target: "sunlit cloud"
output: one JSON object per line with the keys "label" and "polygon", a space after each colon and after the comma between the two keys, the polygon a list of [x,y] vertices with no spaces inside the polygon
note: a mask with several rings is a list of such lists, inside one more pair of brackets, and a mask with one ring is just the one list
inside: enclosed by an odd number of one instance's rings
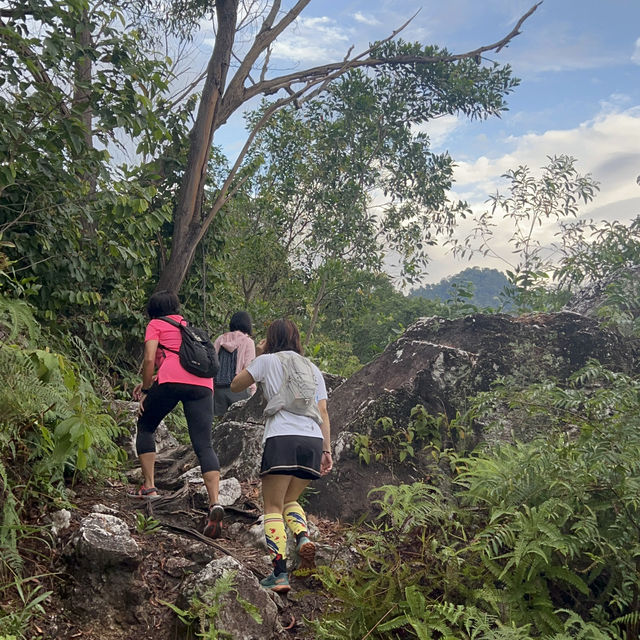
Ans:
{"label": "sunlit cloud", "polygon": [[[579,217],[599,220],[616,220],[627,223],[640,213],[640,186],[636,181],[640,171],[640,150],[636,142],[640,139],[640,106],[614,111],[613,105],[620,102],[621,96],[612,96],[610,100],[603,103],[603,108],[597,117],[568,130],[550,130],[538,135],[532,134],[511,137],[504,141],[510,148],[508,152],[495,157],[481,156],[470,162],[458,162],[454,172],[455,183],[452,198],[466,200],[477,214],[487,209],[487,198],[498,191],[506,195],[508,182],[501,176],[511,169],[527,164],[534,176],[539,176],[544,165],[549,163],[548,157],[563,154],[575,157],[577,170],[582,174],[589,174],[600,183],[600,189],[593,202],[580,206]],[[508,241],[511,227],[508,222],[499,221],[491,247],[505,260],[476,255],[470,261],[455,259],[446,247],[435,247],[430,253],[432,259],[427,280],[434,283],[469,266],[489,267],[504,270],[507,266],[506,260],[513,260],[512,249]],[[537,238],[546,243],[553,242],[558,228],[554,225],[545,225],[539,230]],[[471,232],[474,223],[467,221],[459,224],[456,236],[461,239]]]}
{"label": "sunlit cloud", "polygon": [[358,22],[367,25],[371,26],[375,26],[380,24],[379,20],[372,16],[363,14],[363,13],[359,11],[353,14],[353,18]]}
{"label": "sunlit cloud", "polygon": [[326,17],[314,17],[312,18],[300,18],[274,43],[272,58],[290,61],[308,63],[319,63],[342,58],[348,48],[349,38],[348,32],[333,19]]}
{"label": "sunlit cloud", "polygon": [[418,126],[413,128],[414,133],[420,132],[425,133],[430,137],[432,151],[440,151],[446,149],[446,144],[447,140],[453,133],[458,131],[467,124],[466,118],[453,115],[444,115],[444,116],[432,119]]}

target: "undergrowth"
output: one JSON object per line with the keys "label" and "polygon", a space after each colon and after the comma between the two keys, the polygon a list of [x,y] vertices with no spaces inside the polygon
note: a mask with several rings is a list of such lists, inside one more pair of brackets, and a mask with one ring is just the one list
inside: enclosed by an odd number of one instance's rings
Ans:
{"label": "undergrowth", "polygon": [[[324,620],[312,622],[317,639],[378,638],[412,638],[442,640],[569,640],[636,640],[640,627],[640,381],[591,363],[562,387],[550,382],[534,385],[523,390],[504,385],[476,398],[468,416],[486,423],[508,421],[510,410],[539,422],[544,417],[547,435],[526,443],[505,444],[464,455],[449,451],[441,452],[441,468],[450,469],[455,490],[451,496],[426,483],[382,487],[371,494],[380,516],[363,532],[354,532],[353,548],[358,550],[359,564],[345,576],[326,567],[318,573],[333,605]],[[497,411],[495,407],[508,405],[509,412]]]}
{"label": "undergrowth", "polygon": [[46,524],[34,524],[33,511],[40,514],[66,506],[66,487],[79,479],[106,477],[116,473],[124,454],[114,442],[121,430],[112,417],[105,412],[102,402],[78,367],[64,356],[40,345],[43,341],[37,325],[26,304],[2,298],[0,302],[0,547],[0,601],[7,603],[0,608],[0,635],[24,637],[30,620],[42,612],[42,604],[49,595],[40,582],[47,570],[51,554],[52,540]]}

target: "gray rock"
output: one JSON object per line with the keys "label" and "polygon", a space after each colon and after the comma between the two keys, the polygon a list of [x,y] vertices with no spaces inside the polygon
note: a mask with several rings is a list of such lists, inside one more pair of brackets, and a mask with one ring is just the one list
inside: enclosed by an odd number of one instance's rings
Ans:
{"label": "gray rock", "polygon": [[[312,484],[317,491],[309,496],[309,511],[335,519],[354,520],[371,510],[368,494],[371,489],[387,484],[411,483],[433,477],[435,468],[430,448],[416,447],[415,455],[401,463],[396,452],[384,443],[384,437],[394,433],[402,434],[409,422],[412,408],[421,404],[430,415],[444,414],[449,421],[466,410],[469,398],[480,392],[489,390],[496,379],[503,377],[521,386],[549,379],[563,381],[593,358],[615,371],[633,373],[640,369],[640,342],[603,328],[596,321],[574,313],[539,313],[518,317],[478,314],[456,319],[421,318],[379,356],[338,387],[331,395],[328,402],[334,448],[334,472]],[[517,419],[518,424],[502,424],[502,432],[487,434],[477,422],[475,431],[465,435],[468,450],[480,442],[513,438],[530,439],[547,426]],[[353,445],[360,433],[377,444],[382,457],[367,464],[361,462]],[[452,446],[452,435],[444,428],[439,435],[444,446]],[[377,420],[382,417],[390,418],[392,425],[390,432]]]}
{"label": "gray rock", "polygon": [[[234,477],[241,481],[250,481],[258,479],[262,454],[262,439],[264,427],[261,423],[247,422],[225,421],[214,427],[213,437],[214,443],[221,465],[221,475],[225,477]],[[248,404],[253,398],[247,400]]]}
{"label": "gray rock", "polygon": [[99,503],[92,506],[91,511],[94,513],[100,513],[114,515],[118,515],[118,509],[112,508],[100,503]]}
{"label": "gray rock", "polygon": [[101,571],[106,568],[120,565],[135,566],[139,563],[139,546],[131,536],[125,522],[119,518],[110,514],[95,513],[86,517],[81,521],[79,529],[73,541],[75,556],[77,563],[93,571]]}
{"label": "gray rock", "polygon": [[[242,495],[242,489],[240,483],[237,479],[232,477],[220,480],[219,489],[219,502],[223,507],[233,505]],[[203,504],[205,508],[208,507],[208,493],[202,481],[202,486],[199,486],[196,491],[199,496],[198,504]]]}
{"label": "gray rock", "polygon": [[[232,557],[223,557],[210,562],[201,572],[186,579],[183,585],[177,601],[178,606],[188,610],[194,598],[212,607],[217,613],[214,619],[206,618],[200,622],[207,627],[198,629],[196,633],[204,633],[212,623],[218,631],[226,631],[236,640],[261,640],[280,637],[283,630],[278,618],[278,610],[270,595],[259,584],[257,578]],[[233,576],[233,582],[229,591],[221,593],[214,599],[212,590],[221,578]],[[260,613],[261,621],[256,621],[249,612],[248,608],[254,608]]]}
{"label": "gray rock", "polygon": [[63,509],[53,513],[51,516],[52,522],[51,530],[54,536],[58,536],[60,532],[66,529],[70,526],[71,518],[71,513],[68,509]]}
{"label": "gray rock", "polygon": [[225,478],[220,481],[219,490],[219,501],[222,506],[228,506],[232,505],[239,500],[242,495],[242,488],[239,481],[234,477],[228,477],[230,478]]}

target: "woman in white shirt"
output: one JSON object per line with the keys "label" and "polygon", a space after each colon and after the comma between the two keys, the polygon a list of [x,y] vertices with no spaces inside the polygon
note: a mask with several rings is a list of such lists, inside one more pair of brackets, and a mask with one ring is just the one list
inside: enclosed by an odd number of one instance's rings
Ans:
{"label": "woman in white shirt", "polygon": [[[311,480],[327,474],[333,466],[330,448],[330,425],[327,410],[327,394],[323,376],[316,366],[304,359],[304,366],[311,367],[316,383],[315,403],[305,415],[294,413],[283,408],[271,415],[267,416],[263,441],[264,445],[261,469],[265,536],[272,560],[273,572],[260,582],[264,587],[280,593],[290,591],[286,562],[287,524],[295,536],[297,550],[302,562],[300,568],[312,568],[315,564],[315,547],[308,536],[306,514],[298,502],[298,498]],[[237,375],[231,383],[231,391],[241,392],[255,382],[260,383],[268,402],[281,390],[285,375],[284,364],[302,352],[299,331],[291,320],[278,319],[269,326],[266,339],[257,346],[258,357]]]}

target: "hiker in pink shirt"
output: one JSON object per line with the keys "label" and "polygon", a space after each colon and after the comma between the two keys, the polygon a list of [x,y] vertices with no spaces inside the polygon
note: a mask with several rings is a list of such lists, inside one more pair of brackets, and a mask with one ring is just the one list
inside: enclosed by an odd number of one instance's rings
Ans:
{"label": "hiker in pink shirt", "polygon": [[176,294],[169,291],[159,291],[152,295],[146,307],[150,320],[146,328],[142,380],[134,389],[133,396],[139,403],[136,443],[136,449],[143,473],[143,485],[132,496],[140,498],[151,498],[159,496],[154,481],[156,453],[155,432],[161,421],[181,402],[184,410],[191,442],[200,464],[203,480],[207,490],[210,504],[208,518],[203,534],[214,539],[221,536],[224,510],[218,501],[220,464],[212,443],[213,401],[213,379],[194,375],[183,368],[178,354],[182,341],[182,330],[162,317],[183,324],[187,324],[180,312],[180,303]]}

